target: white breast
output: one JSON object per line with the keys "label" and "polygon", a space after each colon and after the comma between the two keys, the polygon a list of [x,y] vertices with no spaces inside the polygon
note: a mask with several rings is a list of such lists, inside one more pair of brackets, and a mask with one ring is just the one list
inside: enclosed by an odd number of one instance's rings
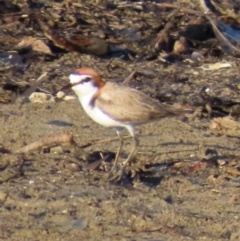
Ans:
{"label": "white breast", "polygon": [[[108,127],[123,127],[128,128],[128,126],[120,123],[121,122],[116,121],[103,112],[98,108],[96,107],[92,107],[90,104],[91,100],[94,95],[98,90],[98,87],[94,86],[91,82],[85,82],[87,83],[82,83],[78,85],[72,87],[72,90],[76,93],[83,108],[90,118],[99,124]],[[75,79],[71,79],[72,83],[73,81],[74,83]],[[71,78],[75,77],[71,76]]]}
{"label": "white breast", "polygon": [[126,127],[126,125],[119,123],[121,122],[116,121],[110,117],[106,114],[102,112],[99,108],[90,106],[89,104],[91,100],[92,96],[92,95],[90,96],[84,96],[84,98],[79,98],[79,100],[83,108],[90,118],[99,124],[108,127]]}

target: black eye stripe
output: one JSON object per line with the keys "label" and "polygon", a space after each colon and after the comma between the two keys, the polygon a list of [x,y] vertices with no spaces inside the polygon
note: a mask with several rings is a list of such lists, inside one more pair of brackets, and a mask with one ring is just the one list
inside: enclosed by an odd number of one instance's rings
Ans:
{"label": "black eye stripe", "polygon": [[80,84],[81,83],[86,83],[90,81],[92,79],[89,77],[84,78],[86,79],[81,80]]}

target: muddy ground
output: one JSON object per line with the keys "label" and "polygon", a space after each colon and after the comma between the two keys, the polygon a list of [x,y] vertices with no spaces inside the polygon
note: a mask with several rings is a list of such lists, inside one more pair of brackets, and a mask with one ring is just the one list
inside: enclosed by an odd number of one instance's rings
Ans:
{"label": "muddy ground", "polygon": [[[192,51],[176,57],[177,61],[164,63],[160,57],[134,61],[139,52],[132,53],[124,44],[117,47],[124,49],[123,56],[115,53],[107,56],[98,56],[76,52],[55,50],[55,56],[15,50],[15,54],[25,60],[13,64],[2,55],[2,63],[11,65],[1,68],[0,119],[1,124],[0,145],[0,240],[154,240],[158,241],[177,240],[240,240],[240,209],[239,134],[238,114],[239,76],[238,59],[223,53],[218,49],[205,54],[203,62],[191,64],[184,61]],[[93,67],[104,80],[122,82],[132,71],[137,70],[129,85],[165,102],[193,105],[196,112],[179,118],[166,119],[139,128],[140,144],[138,156],[132,166],[148,170],[148,172],[139,171],[134,179],[126,176],[121,182],[110,182],[104,177],[112,164],[118,145],[118,140],[106,141],[116,136],[114,129],[105,128],[95,123],[86,116],[77,99],[38,103],[26,101],[21,106],[22,94],[42,73],[48,72],[47,76],[36,91],[54,93],[68,82],[68,76],[72,71],[81,66]],[[49,44],[43,33],[24,20],[3,18],[1,29],[7,26],[9,32],[1,30],[5,34],[15,38],[16,42],[22,40],[21,30]],[[22,154],[16,153],[20,148],[48,136],[63,133],[72,134],[78,148],[73,148],[67,144],[50,145]],[[228,61],[232,65],[227,68],[205,69],[202,65]],[[131,148],[131,139],[126,139],[121,160],[125,159]],[[108,160],[95,169],[89,165],[101,159],[101,155],[109,155]],[[6,42],[1,41],[1,54],[12,54]],[[231,122],[225,129],[217,118],[230,118]],[[127,21],[131,16],[127,14],[122,16],[121,23],[128,29]],[[186,18],[182,15],[170,19],[181,24],[179,20]],[[201,94],[204,86],[204,91],[210,94],[206,101]],[[117,17],[117,11],[111,4],[108,11],[114,11]],[[133,10],[136,17],[143,10]],[[31,8],[23,2],[19,1],[26,9]],[[198,11],[195,7],[187,4],[188,8]],[[136,18],[132,24],[138,28]],[[197,16],[193,13],[188,20]],[[34,5],[35,9],[43,6]],[[8,12],[13,11],[10,5]],[[171,8],[164,11],[172,12]],[[159,32],[161,28],[153,30]],[[12,34],[15,30],[19,33]]]}

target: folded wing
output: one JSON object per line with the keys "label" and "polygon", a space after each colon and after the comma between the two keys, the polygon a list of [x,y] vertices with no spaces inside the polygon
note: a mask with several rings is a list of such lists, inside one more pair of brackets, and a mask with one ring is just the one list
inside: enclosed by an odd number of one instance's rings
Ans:
{"label": "folded wing", "polygon": [[139,124],[159,119],[161,118],[174,116],[189,112],[189,109],[167,105],[162,104],[156,100],[151,98],[143,93],[129,87],[115,83],[107,82],[93,102],[93,104],[99,108],[105,113],[117,121],[120,121],[126,123],[130,123]]}

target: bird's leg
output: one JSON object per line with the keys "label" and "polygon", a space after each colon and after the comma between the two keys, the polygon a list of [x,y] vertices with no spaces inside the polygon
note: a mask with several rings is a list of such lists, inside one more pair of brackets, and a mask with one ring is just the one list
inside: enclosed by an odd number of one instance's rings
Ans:
{"label": "bird's leg", "polygon": [[120,144],[120,145],[117,151],[114,162],[113,166],[111,170],[112,172],[115,168],[116,170],[116,167],[120,154],[122,150],[123,144],[123,139],[119,130],[117,128],[116,132],[119,138]]}
{"label": "bird's leg", "polygon": [[122,166],[123,170],[127,165],[129,163],[134,159],[135,159],[136,153],[137,153],[137,149],[139,144],[139,141],[135,135],[132,137],[133,139],[134,144],[132,149],[129,155],[125,161],[123,163],[123,168]]}
{"label": "bird's leg", "polygon": [[121,180],[122,176],[123,176],[125,169],[125,168],[129,162],[130,163],[135,157],[137,152],[137,147],[138,149],[139,142],[135,134],[134,129],[129,127],[129,129],[128,129],[132,137],[134,144],[132,149],[129,155],[125,161],[124,160],[123,165],[120,171],[115,175],[111,178],[110,179],[110,180],[114,180],[117,181]]}

